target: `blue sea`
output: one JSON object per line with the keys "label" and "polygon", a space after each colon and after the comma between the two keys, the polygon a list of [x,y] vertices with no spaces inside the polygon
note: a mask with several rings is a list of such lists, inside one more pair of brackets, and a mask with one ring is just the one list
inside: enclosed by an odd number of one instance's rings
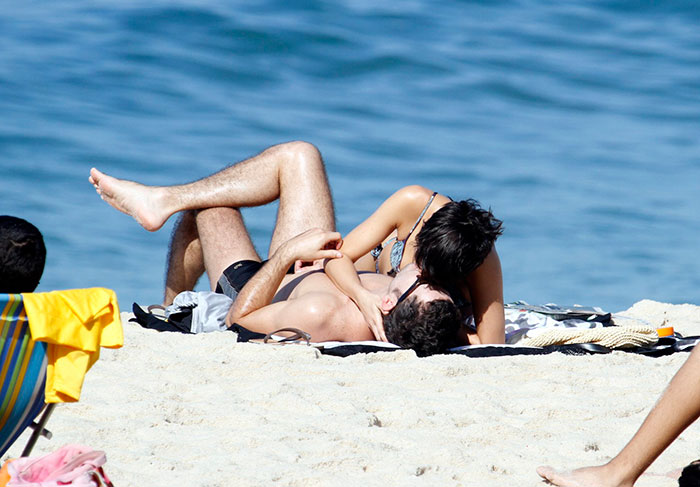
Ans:
{"label": "blue sea", "polygon": [[[333,2],[321,0],[86,2],[60,0],[4,4],[0,9],[0,213],[21,216],[35,223],[45,235],[49,260],[39,291],[100,285],[116,290],[124,311],[135,301],[147,305],[161,301],[168,240],[173,222],[151,234],[101,201],[86,178],[92,165],[115,176],[152,184],[172,185],[200,178],[279,142],[298,139],[314,142],[324,156],[336,204],[339,230],[345,234],[399,187],[418,183],[457,199],[476,198],[504,221],[505,232],[496,244],[503,263],[505,301],[593,305],[617,312],[644,298],[673,303],[700,303],[700,12],[697,2],[544,1],[435,2],[426,0]],[[276,208],[270,206],[245,213],[256,246],[265,255]]]}

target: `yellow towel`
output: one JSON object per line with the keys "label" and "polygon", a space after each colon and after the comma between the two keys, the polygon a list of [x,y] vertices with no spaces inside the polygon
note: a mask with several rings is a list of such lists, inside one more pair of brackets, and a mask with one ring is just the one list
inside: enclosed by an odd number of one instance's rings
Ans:
{"label": "yellow towel", "polygon": [[117,348],[123,346],[123,333],[115,291],[103,288],[90,288],[40,293],[28,293],[22,294],[31,334],[33,340],[46,342],[48,362],[45,395],[47,403],[56,402],[74,402],[79,400],[84,377],[89,369],[98,359],[100,347]]}

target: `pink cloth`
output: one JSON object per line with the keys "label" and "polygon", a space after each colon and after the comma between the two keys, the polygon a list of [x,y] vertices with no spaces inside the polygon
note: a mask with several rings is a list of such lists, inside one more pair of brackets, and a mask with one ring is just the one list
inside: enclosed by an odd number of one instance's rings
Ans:
{"label": "pink cloth", "polygon": [[107,461],[104,451],[97,451],[81,445],[67,445],[54,452],[40,457],[21,457],[11,462],[7,468],[11,478],[6,487],[54,487],[65,485],[88,487],[111,486],[111,482],[107,478],[102,469],[102,465]]}

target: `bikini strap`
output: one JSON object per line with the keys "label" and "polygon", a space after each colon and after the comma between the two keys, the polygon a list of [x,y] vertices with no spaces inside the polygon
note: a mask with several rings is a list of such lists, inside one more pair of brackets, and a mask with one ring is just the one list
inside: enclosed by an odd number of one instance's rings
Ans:
{"label": "bikini strap", "polygon": [[406,242],[417,226],[420,222],[430,206],[432,202],[437,194],[437,192],[433,192],[433,193],[429,199],[429,200],[411,229],[404,240],[402,241]]}

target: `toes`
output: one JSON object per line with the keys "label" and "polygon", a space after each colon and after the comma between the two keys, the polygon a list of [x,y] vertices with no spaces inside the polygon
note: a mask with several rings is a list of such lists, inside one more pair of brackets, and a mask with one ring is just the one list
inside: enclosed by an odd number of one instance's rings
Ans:
{"label": "toes", "polygon": [[555,477],[556,477],[556,472],[553,468],[546,466],[541,466],[536,469],[537,474],[549,482],[550,481]]}

